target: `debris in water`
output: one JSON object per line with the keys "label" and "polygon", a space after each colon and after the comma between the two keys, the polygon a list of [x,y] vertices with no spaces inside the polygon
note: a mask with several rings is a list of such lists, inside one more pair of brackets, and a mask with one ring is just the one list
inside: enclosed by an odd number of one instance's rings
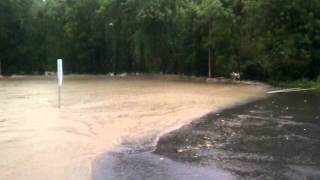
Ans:
{"label": "debris in water", "polygon": [[184,152],[183,149],[178,149],[177,152],[180,153]]}
{"label": "debris in water", "polygon": [[293,119],[295,117],[291,116],[280,116],[280,118],[287,119]]}
{"label": "debris in water", "polygon": [[210,137],[204,136],[203,139],[206,140],[210,140]]}
{"label": "debris in water", "polygon": [[207,141],[206,146],[207,148],[211,148],[212,146],[212,144],[208,142]]}

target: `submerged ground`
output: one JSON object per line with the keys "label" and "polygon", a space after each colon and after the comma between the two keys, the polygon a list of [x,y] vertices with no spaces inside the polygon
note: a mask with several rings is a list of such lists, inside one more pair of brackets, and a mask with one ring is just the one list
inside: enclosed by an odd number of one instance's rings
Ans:
{"label": "submerged ground", "polygon": [[[160,135],[189,123],[194,119],[201,117],[208,113],[264,96],[266,88],[262,86],[206,83],[201,81],[185,81],[176,79],[136,77],[117,78],[95,77],[85,76],[81,77],[67,77],[63,86],[62,101],[62,109],[57,109],[57,88],[55,78],[31,77],[0,79],[0,179],[11,180],[23,180],[27,179],[38,180],[48,179],[71,180],[92,179],[92,162],[104,153],[117,150],[120,144],[132,145],[137,144],[150,146]],[[206,171],[200,168],[199,171]]]}
{"label": "submerged ground", "polygon": [[182,179],[218,179],[293,179],[299,180],[303,179],[314,180],[320,179],[320,94],[316,92],[294,92],[277,94],[264,99],[219,112],[209,114],[194,122],[164,136],[160,139],[155,150],[149,151],[141,147],[135,151],[135,147],[130,151],[108,153],[97,158],[93,177],[97,180],[116,179]]}

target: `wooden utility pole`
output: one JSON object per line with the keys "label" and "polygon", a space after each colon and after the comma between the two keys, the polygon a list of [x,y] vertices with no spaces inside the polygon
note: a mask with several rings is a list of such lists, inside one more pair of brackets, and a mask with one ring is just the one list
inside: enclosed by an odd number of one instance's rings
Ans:
{"label": "wooden utility pole", "polygon": [[0,77],[2,74],[2,63],[0,58]]}
{"label": "wooden utility pole", "polygon": [[[212,77],[212,73],[213,75],[212,70],[212,56],[213,58],[212,54],[212,51],[211,42],[208,48],[208,78],[211,79]],[[212,31],[212,29],[211,25],[213,25],[209,23],[208,26],[208,39],[210,39],[210,37],[212,34],[211,29]]]}
{"label": "wooden utility pole", "polygon": [[208,78],[210,79],[212,77],[211,62],[211,56],[212,58],[211,53],[211,48],[208,48]]}

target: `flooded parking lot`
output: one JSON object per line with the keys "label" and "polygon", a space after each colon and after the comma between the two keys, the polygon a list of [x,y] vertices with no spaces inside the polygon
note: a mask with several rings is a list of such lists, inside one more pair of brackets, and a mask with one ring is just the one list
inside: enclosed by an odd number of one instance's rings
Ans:
{"label": "flooded parking lot", "polygon": [[[254,99],[263,97],[266,90],[264,86],[237,85],[231,84],[210,84],[198,81],[170,80],[166,78],[152,78],[140,77],[112,78],[92,76],[82,76],[80,77],[67,77],[62,90],[62,109],[57,109],[57,86],[55,78],[33,77],[5,78],[0,80],[0,179],[19,180],[31,179],[35,180],[52,179],[83,180],[92,179],[92,162],[104,153],[117,150],[121,144],[151,144],[161,135],[189,123],[193,120],[203,116],[209,112],[215,111]],[[178,164],[177,168],[183,171],[184,165]],[[203,168],[193,170],[197,172],[206,172]],[[222,170],[220,175],[225,176]],[[172,161],[168,161],[168,167]]]}
{"label": "flooded parking lot", "polygon": [[194,122],[168,134],[160,138],[155,150],[124,153],[110,153],[98,158],[96,164],[95,178],[100,180],[108,174],[113,177],[121,177],[135,179],[144,179],[152,174],[159,174],[149,179],[312,179],[316,180],[320,178],[320,94],[316,92],[295,92],[293,93],[281,93],[248,104],[209,114]]}

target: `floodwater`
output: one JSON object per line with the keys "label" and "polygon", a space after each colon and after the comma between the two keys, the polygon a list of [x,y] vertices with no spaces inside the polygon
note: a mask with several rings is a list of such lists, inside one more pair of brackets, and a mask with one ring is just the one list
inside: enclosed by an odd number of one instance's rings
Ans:
{"label": "floodwater", "polygon": [[250,103],[218,112],[211,113],[192,123],[161,137],[154,151],[141,148],[135,151],[133,146],[132,151],[107,153],[96,160],[94,178],[98,180],[111,179],[118,177],[122,179],[215,179],[293,179],[299,180],[303,179],[314,180],[320,180],[320,93],[312,92],[296,92],[292,93],[281,93]]}
{"label": "floodwater", "polygon": [[[62,109],[57,109],[57,87],[55,78],[33,77],[5,78],[0,80],[0,179],[9,180],[86,180],[98,177],[91,172],[96,172],[92,167],[93,162],[108,152],[123,151],[130,151],[131,145],[142,144],[152,148],[159,137],[165,133],[178,128],[210,112],[215,111],[254,99],[263,97],[266,90],[264,86],[206,83],[198,81],[189,81],[167,78],[128,77],[124,78],[112,78],[93,76],[66,77],[62,91]],[[168,167],[175,167],[179,171],[184,172],[185,164],[165,159]],[[191,172],[205,173],[207,168],[193,168]],[[217,169],[217,173],[211,175],[227,177],[224,171]],[[153,155],[152,158],[159,156]],[[125,147],[119,146],[125,144]]]}

